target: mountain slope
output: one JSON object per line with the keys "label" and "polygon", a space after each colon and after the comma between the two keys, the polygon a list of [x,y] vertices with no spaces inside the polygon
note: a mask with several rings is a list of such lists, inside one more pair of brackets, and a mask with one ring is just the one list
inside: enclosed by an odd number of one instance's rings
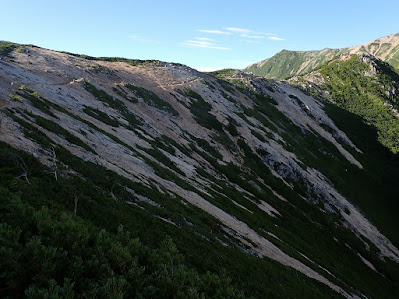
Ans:
{"label": "mountain slope", "polygon": [[363,118],[369,124],[376,128],[378,133],[378,139],[380,143],[391,150],[395,154],[399,152],[399,115],[398,111],[399,105],[399,75],[387,64],[371,55],[365,54],[358,56],[356,55],[344,56],[338,59],[322,65],[318,70],[297,78],[293,78],[291,82],[311,91],[310,87],[317,88],[317,90],[325,93],[340,107]]}
{"label": "mountain slope", "polygon": [[[29,46],[16,45],[0,58],[1,154],[2,195],[13,200],[3,202],[4,233],[23,231],[23,237],[4,247],[7,253],[14,246],[24,247],[29,254],[32,234],[50,247],[70,246],[47,236],[44,227],[64,213],[95,231],[105,229],[112,235],[120,224],[157,254],[161,242],[171,253],[151,264],[151,259],[125,248],[154,278],[163,266],[161,278],[149,280],[147,286],[133,287],[141,279],[111,265],[113,279],[101,295],[115,289],[129,297],[144,295],[156,297],[165,292],[171,296],[186,296],[191,293],[217,296],[212,291],[220,290],[220,296],[289,297],[375,296],[388,297],[398,293],[398,238],[386,227],[375,226],[376,214],[361,214],[362,207],[348,190],[357,185],[353,193],[362,192],[362,184],[378,183],[369,173],[373,169],[366,157],[368,151],[355,143],[326,113],[327,102],[313,98],[285,83],[272,82],[242,74],[203,74],[181,65],[160,62],[85,58]],[[2,276],[2,290],[21,292],[50,290],[50,279],[67,289],[66,277],[75,284],[77,295],[86,292],[89,284],[79,284],[79,273],[70,269],[71,277],[38,269],[41,279],[37,279],[27,270],[21,276]],[[164,239],[165,233],[170,235],[186,262],[175,262],[181,274],[174,276],[171,271],[176,250]],[[18,213],[27,215],[28,222],[25,226],[18,221]],[[211,288],[220,281],[230,281],[226,288]],[[94,277],[90,283],[105,285],[104,278]],[[197,272],[185,280],[187,267]],[[52,216],[42,215],[41,206],[46,206]],[[370,196],[378,196],[377,190],[367,189]],[[392,178],[399,177],[394,169]],[[10,261],[9,267],[18,273]],[[57,223],[61,229],[66,222]],[[386,182],[389,189],[395,184]],[[159,290],[151,295],[151,288]]]}
{"label": "mountain slope", "polygon": [[244,70],[264,77],[282,79],[306,73],[320,66],[325,62],[341,56],[343,55],[369,53],[389,63],[395,68],[399,68],[399,33],[377,39],[363,45],[354,46],[340,49],[324,49],[320,51],[293,51],[283,50],[272,57],[249,66]]}

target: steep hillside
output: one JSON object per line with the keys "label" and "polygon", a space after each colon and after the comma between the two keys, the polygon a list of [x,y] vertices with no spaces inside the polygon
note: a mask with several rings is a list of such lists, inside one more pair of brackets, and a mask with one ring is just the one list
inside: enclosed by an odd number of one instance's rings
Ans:
{"label": "steep hillside", "polygon": [[[156,61],[140,61],[115,58],[99,59],[56,52],[31,46],[1,44],[0,69],[0,149],[1,209],[0,295],[13,297],[50,295],[152,297],[324,297],[369,297],[390,298],[399,296],[399,266],[397,201],[393,190],[399,176],[397,156],[369,146],[377,144],[370,138],[366,145],[358,141],[352,130],[364,125],[354,117],[349,130],[341,123],[347,119],[345,112],[323,100],[307,95],[286,83],[276,82],[238,73],[203,74],[184,66]],[[375,176],[375,160],[385,168],[382,176]],[[377,210],[369,209],[380,198]],[[386,214],[389,221],[381,225],[381,220]],[[358,200],[363,194],[367,201]]]}
{"label": "steep hillside", "polygon": [[325,62],[344,55],[368,53],[387,62],[397,69],[399,68],[399,33],[391,35],[374,40],[366,44],[339,49],[324,49],[320,51],[293,51],[283,50],[272,57],[249,66],[244,70],[251,73],[268,78],[273,78],[282,79],[307,73],[323,64]]}
{"label": "steep hillside", "polygon": [[395,154],[399,153],[399,74],[394,71],[390,65],[368,54],[360,55],[349,55],[322,65],[318,70],[303,76],[293,78],[290,82],[299,86],[310,92],[318,92],[330,98],[337,106],[346,110],[363,118],[366,123],[374,127],[377,131],[380,143],[389,149]]}

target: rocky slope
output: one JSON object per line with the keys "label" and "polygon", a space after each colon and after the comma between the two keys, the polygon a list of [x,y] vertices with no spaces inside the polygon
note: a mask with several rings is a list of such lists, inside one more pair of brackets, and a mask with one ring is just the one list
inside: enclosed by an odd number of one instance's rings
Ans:
{"label": "rocky slope", "polygon": [[281,79],[304,74],[318,67],[327,61],[344,55],[368,53],[389,63],[395,68],[399,68],[399,33],[377,39],[365,44],[339,49],[329,49],[327,48],[320,51],[293,51],[283,50],[272,57],[249,66],[244,70],[247,72],[251,72],[257,75],[266,77],[267,78],[274,78]]}
{"label": "rocky slope", "polygon": [[[257,257],[238,272],[262,266],[260,275],[273,286],[276,282],[269,281],[277,262],[303,275],[305,283],[283,275],[276,278],[282,286],[291,284],[315,294],[355,297],[391,294],[398,291],[397,279],[399,255],[394,234],[384,227],[384,234],[376,227],[373,213],[365,216],[355,194],[364,190],[372,197],[378,198],[379,190],[361,187],[379,182],[371,175],[374,169],[367,158],[368,149],[360,147],[339,127],[326,111],[329,102],[312,97],[284,82],[271,81],[240,73],[203,74],[184,66],[156,61],[144,62],[119,59],[97,59],[56,52],[32,46],[14,45],[2,54],[0,64],[0,140],[14,148],[31,154],[47,167],[47,176],[93,180],[109,202],[121,202],[125,214],[135,218],[143,210],[147,212],[140,221],[151,224],[156,218],[158,230],[172,232],[176,243],[195,267],[209,270],[197,260],[205,259],[201,247],[182,242],[187,234],[193,240],[205,240],[217,249],[220,261],[228,257],[227,248],[240,252],[235,261],[222,263],[228,271],[232,271],[251,254]],[[248,295],[254,289],[247,287],[246,279],[255,279],[252,273],[232,280]],[[26,168],[22,158],[15,160],[17,168],[24,171],[27,184],[32,170]],[[111,170],[113,179],[101,181],[93,173]],[[148,238],[151,233],[145,224],[140,230],[130,229],[142,238]],[[94,209],[83,213],[82,218],[97,219]],[[268,287],[260,283],[254,297],[260,297]],[[321,282],[310,291],[304,286],[312,284],[314,280]],[[288,291],[272,289],[275,294],[289,296]],[[1,187],[9,192],[18,192],[10,186]],[[393,195],[388,192],[387,199],[391,200]]]}

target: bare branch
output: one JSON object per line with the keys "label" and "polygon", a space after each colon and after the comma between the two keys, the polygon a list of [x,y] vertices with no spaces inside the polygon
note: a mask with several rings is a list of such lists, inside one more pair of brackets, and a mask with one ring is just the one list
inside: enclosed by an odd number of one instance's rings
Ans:
{"label": "bare branch", "polygon": [[23,177],[27,183],[28,184],[30,184],[30,182],[28,178],[28,174],[27,167],[22,157],[15,153],[11,152],[10,153],[10,154],[17,166],[22,170],[22,174],[16,177],[19,178]]}

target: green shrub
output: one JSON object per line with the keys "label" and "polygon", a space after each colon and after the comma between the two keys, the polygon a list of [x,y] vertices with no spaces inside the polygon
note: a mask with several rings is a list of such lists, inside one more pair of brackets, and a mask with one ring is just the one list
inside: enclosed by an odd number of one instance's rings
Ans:
{"label": "green shrub", "polygon": [[115,109],[119,111],[125,111],[128,109],[127,108],[123,102],[116,98],[107,94],[104,90],[98,89],[91,83],[86,80],[84,84],[85,89],[91,93],[96,99],[102,102],[107,104],[110,107]]}
{"label": "green shrub", "polygon": [[118,85],[117,87],[119,88],[114,87],[112,88],[115,93],[121,97],[133,103],[138,103],[138,99],[136,98],[127,96],[126,92],[124,91],[122,87]]}
{"label": "green shrub", "polygon": [[191,113],[194,115],[194,118],[198,124],[210,130],[214,129],[215,130],[221,132],[223,131],[223,125],[219,122],[215,116],[209,113],[212,108],[211,104],[207,103],[198,93],[193,90],[189,88],[183,88],[181,91],[182,94],[191,98],[192,100],[189,108]]}
{"label": "green shrub", "polygon": [[108,125],[114,127],[119,127],[119,122],[115,119],[110,117],[105,113],[95,108],[85,106],[83,110],[86,114]]}
{"label": "green shrub", "polygon": [[137,86],[130,84],[126,84],[125,86],[131,90],[139,97],[143,99],[145,103],[156,108],[167,112],[173,115],[174,116],[178,116],[179,114],[169,103],[162,99],[157,95],[153,92],[142,87]]}
{"label": "green shrub", "polygon": [[36,108],[40,110],[44,113],[52,117],[57,118],[58,118],[51,110],[51,104],[48,103],[50,102],[40,97],[38,93],[31,90],[27,88],[23,85],[20,89],[23,90],[17,92],[18,95],[30,101],[32,105]]}
{"label": "green shrub", "polygon": [[4,41],[0,41],[0,55],[3,56],[10,57],[11,52],[17,47],[17,44],[12,43],[10,42]]}
{"label": "green shrub", "polygon": [[50,120],[34,114],[33,114],[26,111],[24,112],[35,119],[35,123],[41,127],[58,135],[65,138],[67,141],[71,143],[79,146],[83,148],[92,153],[96,154],[96,153],[90,146],[85,143],[79,138],[72,134],[68,131],[56,123]]}
{"label": "green shrub", "polygon": [[22,102],[21,98],[19,96],[11,94],[9,94],[10,99],[12,99],[14,101],[18,102]]}

